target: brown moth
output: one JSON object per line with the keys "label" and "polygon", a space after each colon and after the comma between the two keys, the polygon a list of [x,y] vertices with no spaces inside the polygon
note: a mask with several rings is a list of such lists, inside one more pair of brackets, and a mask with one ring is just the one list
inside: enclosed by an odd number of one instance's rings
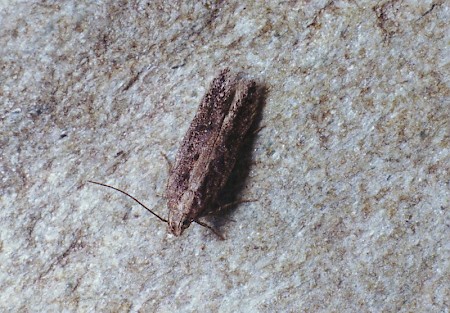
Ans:
{"label": "brown moth", "polygon": [[182,142],[176,157],[175,165],[171,168],[166,189],[166,195],[169,212],[167,221],[146,207],[134,197],[123,191],[111,186],[91,181],[90,182],[117,190],[130,197],[161,220],[168,223],[170,232],[176,236],[180,236],[189,225],[194,222],[210,229],[222,238],[212,227],[200,221],[199,218],[209,213],[216,202],[219,193],[226,183],[235,164],[238,152],[258,112],[260,95],[255,81],[242,79],[237,75],[231,73],[230,69],[225,68],[213,80],[208,91],[203,98],[196,114]]}

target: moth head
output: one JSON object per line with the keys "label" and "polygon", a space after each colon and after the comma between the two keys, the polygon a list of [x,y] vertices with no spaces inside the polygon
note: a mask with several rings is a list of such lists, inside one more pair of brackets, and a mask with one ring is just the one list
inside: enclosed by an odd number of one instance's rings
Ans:
{"label": "moth head", "polygon": [[181,236],[185,229],[189,227],[192,221],[191,219],[183,214],[177,215],[179,214],[169,214],[169,221],[168,226],[169,224],[169,230],[173,235],[177,236]]}
{"label": "moth head", "polygon": [[181,198],[175,206],[175,208],[169,208],[169,214],[168,221],[169,231],[176,236],[181,236],[185,229],[189,227],[194,220],[192,206],[193,208],[194,198],[195,198],[194,193],[190,192],[186,192]]}

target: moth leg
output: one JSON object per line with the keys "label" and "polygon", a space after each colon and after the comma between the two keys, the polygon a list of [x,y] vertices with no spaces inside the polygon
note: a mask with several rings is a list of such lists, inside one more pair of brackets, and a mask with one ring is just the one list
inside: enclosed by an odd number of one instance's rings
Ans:
{"label": "moth leg", "polygon": [[203,216],[212,216],[229,221],[233,222],[237,222],[236,221],[230,218],[224,217],[226,216],[221,215],[222,211],[227,209],[228,208],[236,205],[242,203],[251,202],[255,202],[258,200],[256,199],[242,199],[240,200],[235,201],[216,207],[218,208],[213,209],[202,215]]}
{"label": "moth leg", "polygon": [[266,127],[265,125],[258,127],[256,130],[252,131],[252,135],[255,135],[259,133],[262,129]]}
{"label": "moth leg", "polygon": [[225,220],[231,222],[236,222],[236,220],[220,215],[220,211],[219,213],[214,211],[211,211],[205,214],[201,216],[203,217],[208,216],[212,216],[220,220]]}
{"label": "moth leg", "polygon": [[171,162],[167,156],[167,155],[162,152],[160,152],[160,153],[167,163],[169,173],[173,172],[172,171],[172,169],[173,167]]}
{"label": "moth leg", "polygon": [[238,204],[252,202],[256,202],[259,200],[255,199],[243,199],[235,201],[219,206],[218,208],[213,211],[207,214],[214,213],[216,214],[230,207],[232,207]]}
{"label": "moth leg", "polygon": [[194,222],[204,227],[209,229],[217,236],[222,240],[225,240],[225,237],[212,227],[209,225],[198,220],[194,220]]}

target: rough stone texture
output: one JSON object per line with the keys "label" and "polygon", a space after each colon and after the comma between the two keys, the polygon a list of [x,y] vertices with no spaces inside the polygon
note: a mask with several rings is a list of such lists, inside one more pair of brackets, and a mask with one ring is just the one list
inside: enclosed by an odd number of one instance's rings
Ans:
{"label": "rough stone texture", "polygon": [[[9,312],[275,312],[449,312],[450,302],[450,99],[450,3],[444,0],[406,1],[303,1],[282,2],[198,1],[103,2],[55,1],[2,2],[0,14],[0,311]],[[221,229],[228,239],[221,242],[205,228],[192,226],[180,239],[168,234],[164,225],[119,193],[84,183],[91,178],[125,189],[162,214],[167,214],[162,195],[168,173],[161,151],[173,159],[179,143],[211,78],[227,65],[265,82],[268,92],[261,125],[265,126],[255,137],[247,179],[238,197],[260,200],[239,205]]]}

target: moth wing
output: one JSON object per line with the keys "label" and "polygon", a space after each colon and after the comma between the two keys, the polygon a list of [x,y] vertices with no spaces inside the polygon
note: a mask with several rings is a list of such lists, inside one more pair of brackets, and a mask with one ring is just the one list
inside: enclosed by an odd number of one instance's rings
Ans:
{"label": "moth wing", "polygon": [[224,119],[220,129],[213,148],[198,161],[199,164],[195,167],[192,176],[196,178],[191,184],[199,187],[198,194],[206,194],[205,202],[213,202],[217,196],[217,192],[225,185],[228,179],[229,175],[235,164],[238,153],[247,133],[254,121],[257,114],[260,103],[259,98],[259,91],[254,81],[238,81],[233,101]]}
{"label": "moth wing", "polygon": [[230,106],[233,100],[237,82],[237,77],[231,73],[229,67],[220,71],[220,73],[213,79],[207,92],[203,98],[196,114],[184,138],[177,154],[175,164],[170,174],[166,191],[166,195],[169,201],[178,199],[181,195],[188,187],[191,174],[196,162],[199,158],[217,137],[222,126],[225,117],[229,111]]}

